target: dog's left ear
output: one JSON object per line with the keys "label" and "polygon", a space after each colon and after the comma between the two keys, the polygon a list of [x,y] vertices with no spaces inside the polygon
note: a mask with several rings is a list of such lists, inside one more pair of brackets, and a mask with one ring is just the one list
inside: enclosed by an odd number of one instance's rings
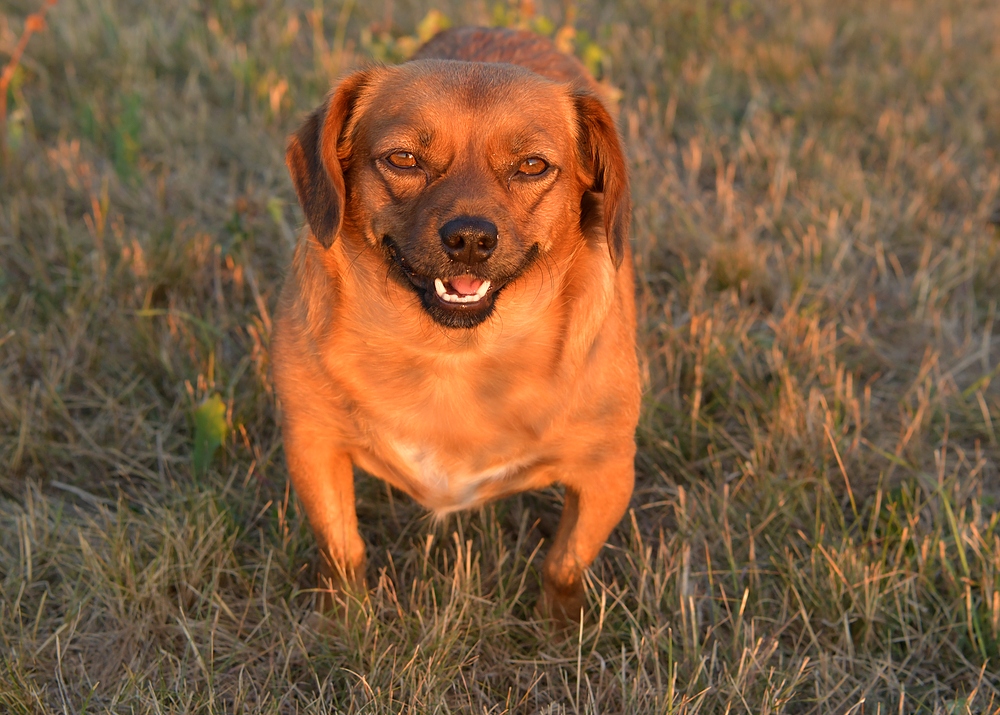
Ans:
{"label": "dog's left ear", "polygon": [[621,141],[612,118],[599,98],[588,89],[576,88],[572,94],[579,131],[580,152],[592,180],[590,191],[603,194],[603,212],[605,232],[610,254],[616,268],[622,263],[629,238],[629,230],[631,215],[631,201],[627,166]]}
{"label": "dog's left ear", "polygon": [[344,129],[348,122],[362,89],[369,83],[373,70],[360,70],[343,79],[322,105],[310,115],[297,132],[289,137],[286,153],[286,164],[307,221],[314,235],[324,248],[329,248],[340,231],[345,215],[346,189],[343,167],[338,151]]}

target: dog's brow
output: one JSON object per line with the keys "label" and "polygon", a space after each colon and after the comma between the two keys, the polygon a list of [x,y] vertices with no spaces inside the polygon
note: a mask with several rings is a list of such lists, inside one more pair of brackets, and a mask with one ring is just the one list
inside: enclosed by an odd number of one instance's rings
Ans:
{"label": "dog's brow", "polygon": [[376,152],[386,151],[402,147],[419,148],[428,148],[434,141],[434,132],[427,128],[397,125],[384,133],[376,143]]}
{"label": "dog's brow", "polygon": [[549,133],[538,127],[531,127],[517,132],[512,135],[509,140],[509,147],[513,154],[521,154],[529,150],[540,151],[550,150],[552,142]]}

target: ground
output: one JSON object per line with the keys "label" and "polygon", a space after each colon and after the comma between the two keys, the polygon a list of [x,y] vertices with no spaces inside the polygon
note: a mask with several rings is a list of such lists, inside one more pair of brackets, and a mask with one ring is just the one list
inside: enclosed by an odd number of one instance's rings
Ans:
{"label": "ground", "polygon": [[[1000,231],[989,222],[1000,200],[1000,16],[995,1],[651,0],[432,5],[426,0],[357,4],[224,0],[203,3],[58,0],[26,44],[8,86],[0,172],[0,708],[8,713],[998,713],[1000,707],[1000,338],[994,333],[1000,289]],[[443,22],[522,25],[555,36],[620,92],[619,121],[631,164],[644,394],[634,503],[586,583],[591,613],[578,632],[555,633],[534,618],[541,562],[561,499],[558,490],[526,495],[436,523],[407,498],[359,474],[359,512],[369,552],[369,593],[327,625],[310,618],[315,545],[286,479],[268,358],[272,310],[302,219],[283,165],[284,139],[344,70],[370,57],[396,62]],[[8,63],[39,0],[6,0],[0,7],[0,66]]]}

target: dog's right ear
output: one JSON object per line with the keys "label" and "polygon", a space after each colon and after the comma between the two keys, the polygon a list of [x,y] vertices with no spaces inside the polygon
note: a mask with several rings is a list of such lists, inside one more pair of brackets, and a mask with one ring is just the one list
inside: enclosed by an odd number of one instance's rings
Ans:
{"label": "dog's right ear", "polygon": [[338,149],[359,95],[371,79],[372,70],[360,70],[342,80],[321,106],[311,114],[297,132],[289,137],[286,152],[286,163],[300,203],[312,232],[324,248],[329,248],[338,234],[343,223],[346,195],[344,172]]}

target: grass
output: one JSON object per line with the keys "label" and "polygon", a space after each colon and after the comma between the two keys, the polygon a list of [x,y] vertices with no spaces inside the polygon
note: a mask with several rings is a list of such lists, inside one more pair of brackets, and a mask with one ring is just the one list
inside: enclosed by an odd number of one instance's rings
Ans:
{"label": "grass", "polygon": [[[365,477],[359,480],[359,516],[369,549],[371,594],[320,630],[309,617],[315,544],[287,482],[267,361],[271,313],[301,218],[283,166],[284,138],[344,69],[371,55],[392,59],[408,51],[430,5],[423,0],[368,5],[229,0],[206,3],[59,0],[28,45],[10,82],[0,205],[0,706],[5,713],[1000,713],[1000,405],[1000,234],[987,222],[1000,196],[1000,13],[992,0],[863,2],[674,0],[439,6],[454,23],[527,23],[548,31],[573,21],[577,51],[622,92],[620,122],[632,163],[641,355],[646,385],[634,506],[593,568],[587,587],[592,614],[578,632],[556,637],[532,618],[541,561],[560,502],[558,491],[523,495],[436,525],[406,498]],[[0,14],[0,63],[6,63],[39,0],[10,0]],[[220,453],[193,461],[202,411],[218,395],[224,408]]]}

